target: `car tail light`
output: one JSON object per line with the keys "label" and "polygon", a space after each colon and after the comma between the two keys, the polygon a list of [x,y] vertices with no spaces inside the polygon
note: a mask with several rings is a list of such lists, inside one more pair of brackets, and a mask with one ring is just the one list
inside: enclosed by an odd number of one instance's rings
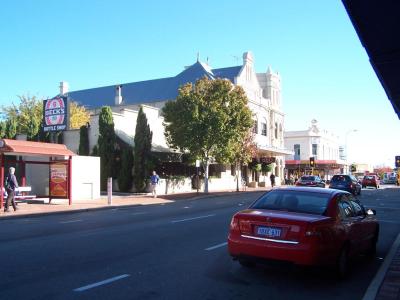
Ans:
{"label": "car tail light", "polygon": [[249,221],[243,220],[239,220],[239,226],[240,230],[242,233],[251,234],[252,232],[251,227],[251,223]]}
{"label": "car tail light", "polygon": [[239,226],[239,222],[238,218],[234,216],[234,218],[233,216],[230,224],[230,229],[231,231],[235,231],[239,232],[240,230]]}

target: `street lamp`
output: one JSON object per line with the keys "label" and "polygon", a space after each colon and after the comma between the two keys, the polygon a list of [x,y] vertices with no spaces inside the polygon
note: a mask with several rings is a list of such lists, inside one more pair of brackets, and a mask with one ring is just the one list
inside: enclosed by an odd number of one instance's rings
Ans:
{"label": "street lamp", "polygon": [[347,168],[348,166],[348,148],[347,139],[349,134],[353,132],[357,132],[359,130],[355,129],[350,129],[352,130],[347,131],[345,135],[345,157]]}

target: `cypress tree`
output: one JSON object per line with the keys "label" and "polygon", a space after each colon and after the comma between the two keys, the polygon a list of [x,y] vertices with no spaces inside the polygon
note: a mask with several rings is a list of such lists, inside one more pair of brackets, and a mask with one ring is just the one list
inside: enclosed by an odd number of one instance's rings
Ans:
{"label": "cypress tree", "polygon": [[134,183],[137,191],[144,191],[146,187],[146,180],[149,178],[152,165],[151,159],[151,155],[152,133],[148,124],[147,118],[144,112],[142,107],[140,107],[137,119],[136,130],[135,128],[134,147]]}
{"label": "cypress tree", "polygon": [[132,188],[133,178],[132,174],[133,160],[133,149],[130,147],[128,147],[123,149],[122,153],[121,162],[121,169],[118,175],[118,182],[119,190],[123,192],[127,192]]}
{"label": "cypress tree", "polygon": [[79,155],[89,156],[89,144],[88,127],[85,125],[84,125],[80,127],[80,133],[79,150]]}
{"label": "cypress tree", "polygon": [[15,119],[13,118],[6,120],[5,137],[9,139],[14,139],[17,133],[17,124]]}
{"label": "cypress tree", "polygon": [[112,176],[113,172],[114,156],[116,137],[115,136],[114,125],[111,108],[108,106],[104,106],[106,107],[102,107],[99,117],[99,127],[98,150],[101,162],[100,166],[101,176],[101,189],[106,191],[107,187],[107,178]]}
{"label": "cypress tree", "polygon": [[0,121],[0,138],[4,138],[5,134],[5,131],[6,125],[5,121]]}

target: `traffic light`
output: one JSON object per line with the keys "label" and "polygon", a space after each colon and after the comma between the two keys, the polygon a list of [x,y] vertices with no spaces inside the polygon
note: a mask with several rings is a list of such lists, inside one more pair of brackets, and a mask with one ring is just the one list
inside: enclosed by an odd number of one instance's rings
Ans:
{"label": "traffic light", "polygon": [[396,168],[400,168],[400,156],[395,156],[395,166]]}
{"label": "traffic light", "polygon": [[315,167],[315,158],[314,157],[310,157],[310,167]]}

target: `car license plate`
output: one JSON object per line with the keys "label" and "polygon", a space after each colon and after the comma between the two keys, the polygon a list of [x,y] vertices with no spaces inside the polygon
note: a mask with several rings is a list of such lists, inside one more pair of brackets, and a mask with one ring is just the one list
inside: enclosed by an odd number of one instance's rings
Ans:
{"label": "car license plate", "polygon": [[281,228],[271,227],[258,227],[257,230],[257,234],[260,235],[271,237],[280,237],[281,235]]}

